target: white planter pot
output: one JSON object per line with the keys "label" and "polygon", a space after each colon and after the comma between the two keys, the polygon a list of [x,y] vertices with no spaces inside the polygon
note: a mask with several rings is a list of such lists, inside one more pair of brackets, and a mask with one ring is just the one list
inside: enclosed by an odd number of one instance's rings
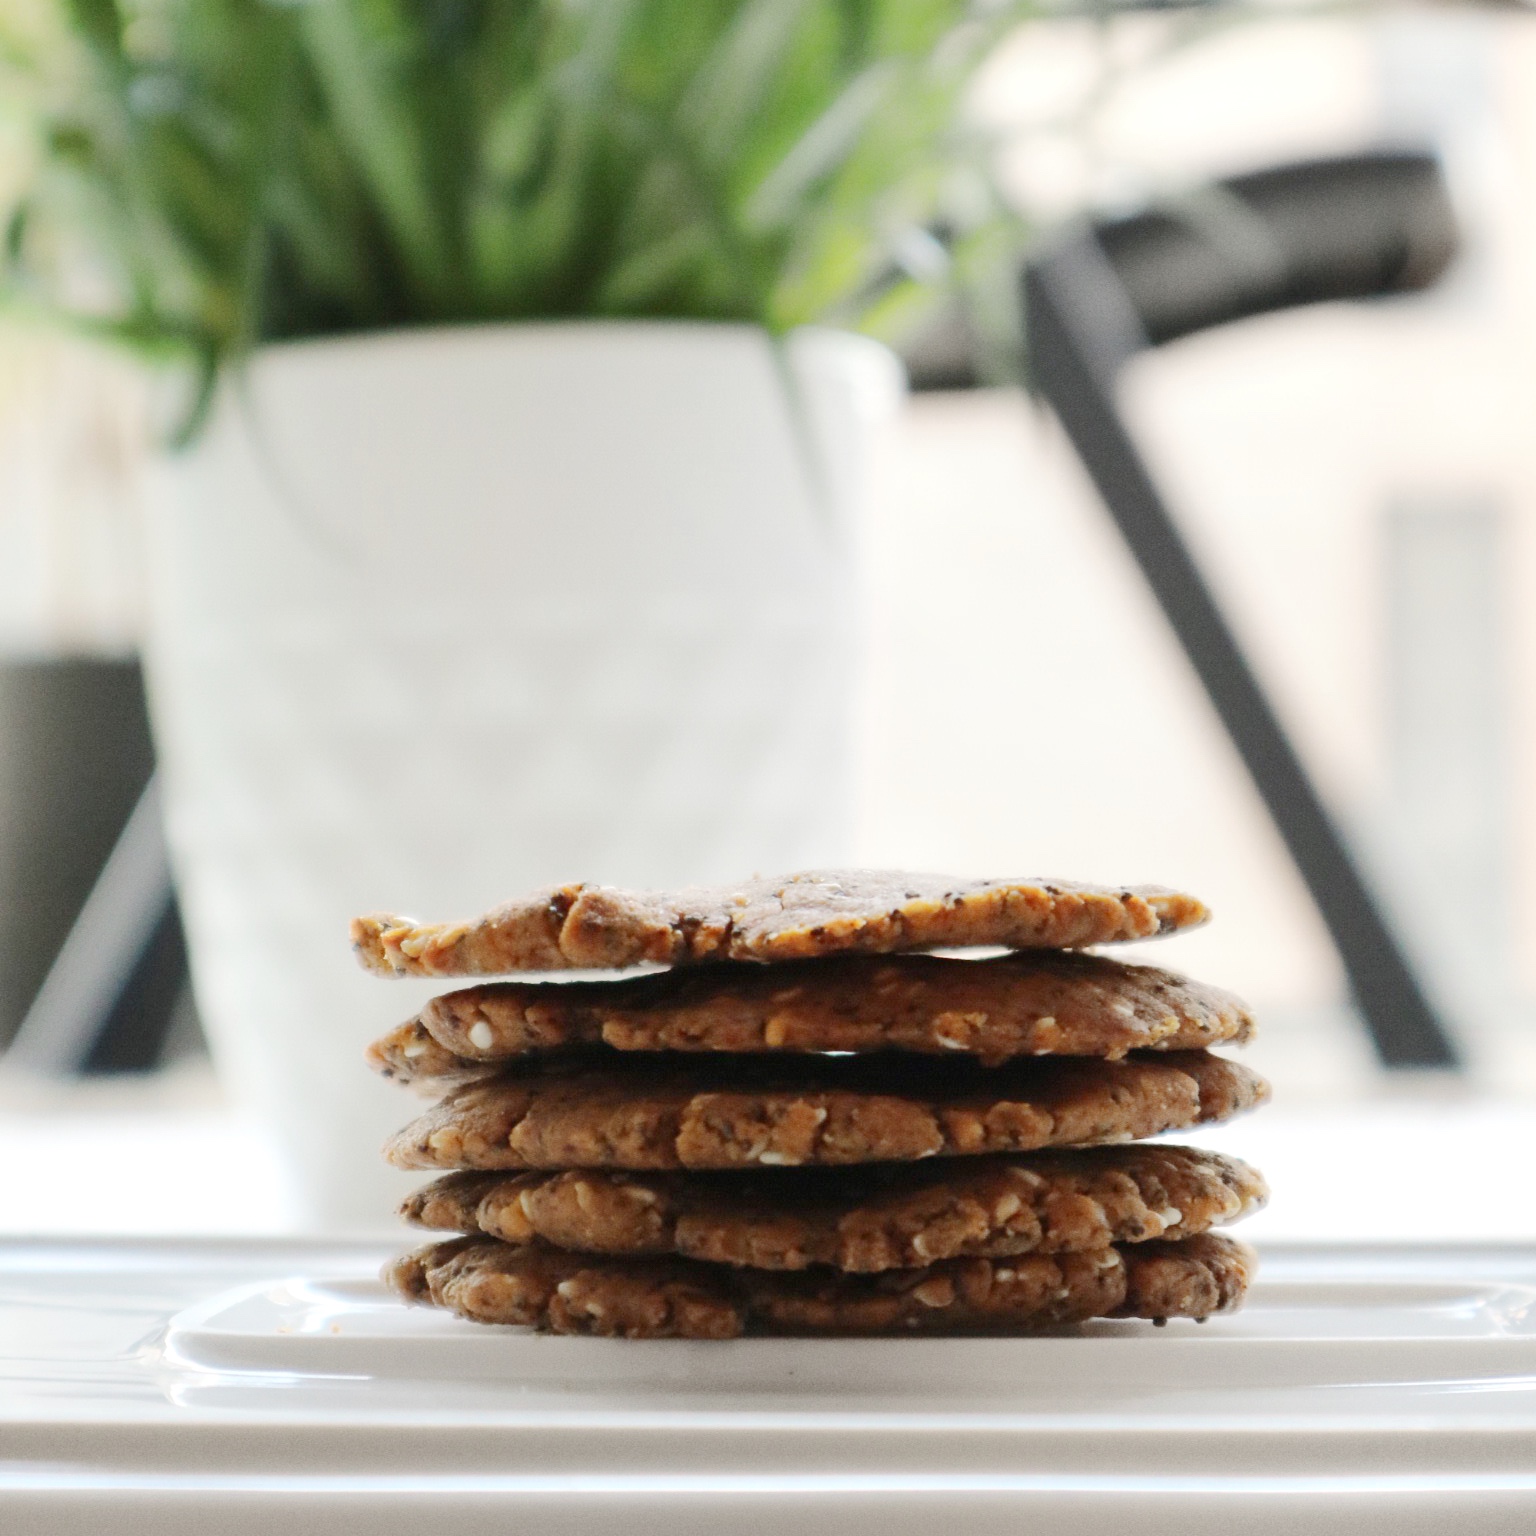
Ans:
{"label": "white planter pot", "polygon": [[224,1080],[275,1125],[293,1168],[298,1206],[313,1226],[380,1225],[401,1188],[377,1147],[415,1106],[363,1066],[364,1044],[417,1009],[433,988],[366,978],[347,951],[346,919],[379,907],[438,918],[470,914],[526,887],[573,879],[664,885],[837,861],[845,852],[852,611],[848,538],[869,433],[899,400],[900,371],[889,353],[862,338],[807,330],[776,346],[756,328],[665,323],[575,323],[409,332],[270,347],[224,390],[206,436],[165,467],[151,520],[149,682],[198,1000]]}

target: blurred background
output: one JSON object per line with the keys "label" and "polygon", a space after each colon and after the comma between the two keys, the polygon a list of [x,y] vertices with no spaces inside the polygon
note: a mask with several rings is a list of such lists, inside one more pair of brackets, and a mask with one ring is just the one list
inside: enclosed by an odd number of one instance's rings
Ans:
{"label": "blurred background", "polygon": [[[1159,883],[1199,892],[1218,913],[1213,926],[1138,955],[1232,988],[1253,1004],[1263,1027],[1250,1059],[1274,1081],[1276,1101],[1263,1115],[1203,1138],[1254,1158],[1276,1188],[1253,1235],[1393,1238],[1536,1237],[1536,1211],[1509,1176],[1536,1149],[1536,16],[1521,7],[1216,5],[1094,11],[986,8],[962,39],[972,53],[947,116],[907,96],[915,130],[959,147],[921,218],[881,224],[883,239],[846,287],[860,304],[765,314],[770,330],[807,318],[873,332],[905,359],[913,391],[870,427],[866,492],[850,503],[856,601],[847,826],[838,851],[864,865]],[[292,1162],[226,1055],[211,1063],[158,839],[152,730],[139,659],[155,585],[145,547],[165,441],[197,414],[198,385],[147,369],[12,283],[16,302],[0,313],[0,1227],[8,1231],[281,1231],[307,1220]],[[1024,262],[1083,226],[1153,206],[1190,206],[1220,179],[1282,165],[1376,151],[1427,151],[1439,163],[1457,251],[1422,293],[1286,308],[1136,352],[1117,370],[1116,401],[1249,663],[1345,841],[1449,1046],[1440,1066],[1385,1065],[1307,883],[1082,461],[1041,396],[1023,385],[1033,335],[1014,297]],[[24,190],[38,167],[37,114],[58,111],[58,93],[5,120],[0,184]],[[592,313],[763,319],[668,290],[654,305],[593,303]],[[32,66],[97,7],[53,21],[40,3],[23,29]],[[369,996],[376,1032],[404,1017],[397,995]],[[11,222],[13,267],[26,276],[29,227]],[[129,24],[159,26],[174,7],[139,6]],[[516,320],[583,313],[536,303]],[[90,263],[67,267],[84,289],[99,279]]]}

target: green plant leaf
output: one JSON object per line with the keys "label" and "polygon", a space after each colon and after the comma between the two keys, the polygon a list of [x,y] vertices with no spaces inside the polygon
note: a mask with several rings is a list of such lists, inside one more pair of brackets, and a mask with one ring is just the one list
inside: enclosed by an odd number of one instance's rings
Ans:
{"label": "green plant leaf", "polygon": [[864,131],[894,88],[899,75],[891,65],[883,63],[869,67],[853,78],[756,190],[745,209],[747,222],[760,228],[787,222],[796,215],[817,187],[836,172],[858,143]]}
{"label": "green plant leaf", "polygon": [[[430,323],[586,316],[672,316],[753,321],[778,330],[810,320],[890,325],[945,285],[883,281],[899,231],[942,218],[955,167],[977,150],[952,130],[958,100],[987,46],[1019,8],[970,0],[33,0],[35,25],[0,24],[0,113],[25,126],[24,182],[7,209],[0,294],[157,357],[180,356],[204,382],[262,340]],[[977,241],[967,245],[950,278],[1000,314]]]}
{"label": "green plant leaf", "polygon": [[328,0],[303,7],[304,26],[314,69],[327,96],[335,128],[366,181],[401,248],[413,284],[429,304],[447,296],[452,281],[453,253],[427,179],[427,160],[412,110],[417,103],[406,71],[413,39],[406,8],[390,0]]}

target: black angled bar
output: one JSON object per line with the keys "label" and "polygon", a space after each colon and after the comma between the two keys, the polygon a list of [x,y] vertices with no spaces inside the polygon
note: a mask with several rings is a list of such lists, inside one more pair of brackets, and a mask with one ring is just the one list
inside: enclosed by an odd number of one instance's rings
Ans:
{"label": "black angled bar", "polygon": [[1027,264],[1024,280],[1031,381],[1056,413],[1167,617],[1255,784],[1329,930],[1382,1063],[1393,1068],[1456,1068],[1459,1053],[1336,822],[1332,818],[1170,513],[1116,406],[1115,383],[1120,367],[1135,353],[1190,333],[1256,314],[1314,302],[1367,298],[1425,288],[1447,268],[1457,248],[1455,220],[1437,162],[1423,153],[1380,153],[1292,165],[1228,180],[1129,218],[1081,226],[1048,245]]}

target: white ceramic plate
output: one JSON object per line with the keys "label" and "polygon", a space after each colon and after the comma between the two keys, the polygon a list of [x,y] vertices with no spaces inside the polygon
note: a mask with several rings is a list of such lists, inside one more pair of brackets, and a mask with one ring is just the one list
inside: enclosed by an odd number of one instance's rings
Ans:
{"label": "white ceramic plate", "polygon": [[884,1393],[929,1397],[960,1393],[1016,1405],[1153,1385],[1243,1394],[1257,1382],[1321,1387],[1522,1370],[1536,1374],[1536,1283],[1369,1272],[1335,1273],[1328,1262],[1273,1261],[1239,1313],[1201,1323],[1097,1322],[1065,1337],[993,1339],[744,1339],[722,1343],[561,1338],[465,1322],[435,1308],[404,1306],[374,1278],[291,1277],[223,1292],[173,1318],[165,1340],[168,1359],[201,1370],[306,1374],[364,1373],[382,1382],[418,1378],[530,1385],[563,1393],[628,1391],[652,1405],[682,1382],[692,1391],[762,1394],[815,1392],[835,1400]]}
{"label": "white ceramic plate", "polygon": [[1248,1307],[1205,1325],[1096,1324],[1079,1335],[1038,1339],[742,1340],[723,1344],[552,1338],[477,1326],[391,1300],[373,1277],[386,1250],[376,1245],[79,1243],[0,1245],[0,1530],[59,1536],[269,1536],[497,1536],[621,1532],[624,1536],[837,1535],[1182,1536],[1513,1536],[1536,1530],[1536,1248],[1270,1248]]}

